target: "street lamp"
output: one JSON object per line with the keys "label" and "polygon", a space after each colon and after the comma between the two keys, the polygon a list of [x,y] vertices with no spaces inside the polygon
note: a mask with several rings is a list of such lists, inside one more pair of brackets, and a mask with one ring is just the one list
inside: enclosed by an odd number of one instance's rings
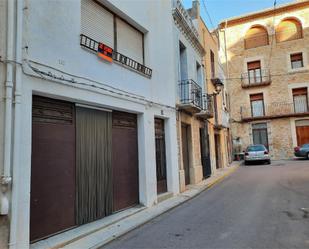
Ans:
{"label": "street lamp", "polygon": [[223,81],[222,83],[221,79],[217,78],[213,79],[212,78],[212,82],[215,88],[215,90],[213,94],[215,97],[215,95],[219,95],[222,90],[224,86]]}

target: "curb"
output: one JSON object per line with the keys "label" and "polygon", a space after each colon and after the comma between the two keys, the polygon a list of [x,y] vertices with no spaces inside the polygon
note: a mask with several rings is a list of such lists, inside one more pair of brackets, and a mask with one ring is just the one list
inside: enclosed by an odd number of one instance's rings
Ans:
{"label": "curb", "polygon": [[232,169],[227,172],[226,172],[221,176],[216,179],[212,182],[204,186],[195,194],[191,196],[184,195],[179,193],[178,197],[182,196],[186,198],[181,202],[177,204],[157,215],[138,225],[133,227],[127,231],[115,237],[107,239],[106,243],[99,244],[93,247],[89,248],[90,249],[97,249],[107,245],[111,243],[115,240],[118,239],[135,230],[152,221],[158,217],[167,213],[186,203],[191,200],[197,197],[205,191],[213,187],[217,184],[224,180],[225,178],[229,176],[233,173],[240,167],[241,163],[237,165]]}

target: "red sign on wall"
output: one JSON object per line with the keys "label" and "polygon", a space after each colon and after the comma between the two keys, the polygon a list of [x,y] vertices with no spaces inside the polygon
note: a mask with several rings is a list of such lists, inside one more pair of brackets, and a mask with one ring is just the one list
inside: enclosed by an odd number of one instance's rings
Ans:
{"label": "red sign on wall", "polygon": [[111,62],[113,61],[112,55],[113,53],[113,49],[102,43],[99,43],[98,50],[98,56],[103,59],[108,61]]}

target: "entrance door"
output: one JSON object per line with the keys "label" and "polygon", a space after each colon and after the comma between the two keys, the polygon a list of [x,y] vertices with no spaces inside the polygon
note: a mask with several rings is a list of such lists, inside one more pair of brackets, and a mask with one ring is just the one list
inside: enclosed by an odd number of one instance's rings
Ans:
{"label": "entrance door", "polygon": [[75,124],[74,105],[70,103],[36,96],[33,97],[32,118],[32,149],[31,182],[30,213],[30,242],[35,241],[75,226]]}
{"label": "entrance door", "polygon": [[207,125],[205,125],[205,128],[200,128],[200,142],[201,156],[203,171],[203,177],[206,178],[210,176],[211,174],[211,163],[210,158],[209,143],[209,139]]}
{"label": "entrance door", "polygon": [[112,146],[113,150],[112,155],[113,179],[113,210],[118,211],[135,205],[139,203],[139,193],[138,170],[138,154],[137,131],[137,115],[115,111],[113,111],[112,140]]}
{"label": "entrance door", "polygon": [[162,193],[167,192],[167,188],[166,169],[166,161],[165,140],[164,119],[155,118],[155,135],[156,155],[156,164],[157,184],[157,193]]}
{"label": "entrance door", "polygon": [[297,145],[300,146],[304,144],[305,144],[309,143],[309,120],[298,120],[300,121],[296,121],[296,127],[297,141]]}
{"label": "entrance door", "polygon": [[216,169],[222,168],[221,167],[221,157],[220,142],[220,136],[219,134],[215,134],[215,152],[216,156],[215,154],[216,158]]}
{"label": "entrance door", "polygon": [[185,175],[185,185],[191,184],[190,183],[190,171],[189,154],[189,144],[188,146],[189,140],[188,141],[189,137],[188,131],[189,133],[190,126],[183,124],[182,125],[182,156],[183,164]]}
{"label": "entrance door", "polygon": [[253,124],[252,127],[253,143],[256,144],[262,144],[269,150],[268,138],[267,125],[266,123],[261,123],[257,124]]}

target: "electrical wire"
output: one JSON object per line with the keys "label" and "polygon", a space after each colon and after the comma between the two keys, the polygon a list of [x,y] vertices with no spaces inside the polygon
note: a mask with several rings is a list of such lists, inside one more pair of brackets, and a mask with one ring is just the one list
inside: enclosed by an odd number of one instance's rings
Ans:
{"label": "electrical wire", "polygon": [[205,0],[202,0],[202,4],[205,11],[207,15],[209,20],[213,30],[214,28],[215,30],[215,26],[209,13],[206,7]]}
{"label": "electrical wire", "polygon": [[[114,94],[132,99],[151,105],[155,105],[169,109],[176,110],[176,107],[171,106],[163,104],[148,100],[145,97],[130,93],[125,91],[105,84],[82,76],[80,76],[65,72],[54,67],[50,66],[37,62],[29,60],[30,61],[26,61],[27,64],[31,70],[35,73],[41,78],[45,80],[50,80],[50,78],[53,78],[59,81],[65,81],[71,84],[79,85],[98,89]],[[31,65],[29,62],[31,62],[35,64],[40,65],[45,67],[67,75],[68,76],[77,78],[92,82],[92,84],[87,83],[85,82],[77,81],[74,79],[65,79],[63,76],[57,77],[50,72],[45,72]],[[95,84],[98,84],[106,86],[104,87],[100,86]],[[112,89],[107,89],[110,88]]]}

